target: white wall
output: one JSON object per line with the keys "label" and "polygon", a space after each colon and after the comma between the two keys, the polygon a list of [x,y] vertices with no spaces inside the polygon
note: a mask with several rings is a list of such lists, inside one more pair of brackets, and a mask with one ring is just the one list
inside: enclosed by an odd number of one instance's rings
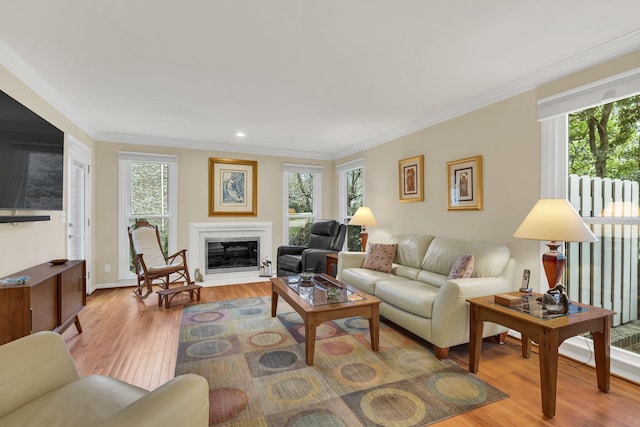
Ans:
{"label": "white wall", "polygon": [[[468,114],[384,144],[335,162],[339,164],[358,157],[366,158],[366,202],[373,210],[381,225],[369,228],[370,241],[382,241],[391,233],[413,231],[461,238],[478,239],[504,243],[510,247],[520,272],[526,267],[532,270],[532,284],[539,283],[540,262],[539,243],[510,237],[539,196],[540,176],[540,129],[536,113],[538,99],[634,68],[640,63],[640,52],[636,52]],[[4,68],[0,67],[0,88],[85,144],[93,148],[94,182],[93,255],[92,264],[95,284],[115,282],[117,267],[117,234],[126,232],[117,228],[117,154],[118,150],[175,154],[179,157],[179,222],[178,247],[186,247],[188,242],[187,224],[191,222],[222,221],[269,221],[274,223],[274,248],[281,244],[282,226],[282,163],[306,163],[324,165],[323,217],[337,217],[337,179],[333,170],[334,162],[307,161],[298,159],[122,144],[94,141],[19,81]],[[218,157],[257,160],[259,172],[258,216],[251,218],[209,218],[207,214],[207,157]],[[0,224],[0,276],[8,275],[28,266],[65,256],[66,225],[61,223],[60,213],[53,213],[51,222],[18,225]],[[484,189],[484,209],[480,211],[447,211],[446,162],[475,155],[483,155]],[[398,203],[398,160],[418,155],[425,154],[425,202]],[[112,264],[112,273],[104,273],[104,264]]]}
{"label": "white wall", "polygon": [[[119,234],[126,235],[126,230],[118,230],[118,166],[117,155],[118,151],[126,151],[178,155],[178,249],[188,248],[188,224],[208,222],[271,222],[273,226],[273,251],[274,257],[278,246],[282,245],[283,219],[282,169],[284,163],[310,164],[323,167],[323,218],[333,218],[334,206],[333,189],[336,178],[332,161],[325,161],[266,156],[257,156],[244,154],[126,144],[99,141],[96,145],[96,156],[98,160],[94,168],[97,192],[95,196],[95,214],[96,226],[94,240],[98,242],[94,260],[94,276],[96,284],[117,283],[118,243]],[[258,161],[258,215],[254,217],[208,217],[208,157],[254,160]],[[111,273],[105,272],[104,264],[111,264]]]}
{"label": "white wall", "polygon": [[[10,275],[28,267],[57,258],[62,258],[66,257],[67,227],[62,212],[34,211],[18,211],[19,214],[51,215],[51,221],[10,224],[0,224],[0,277]],[[26,86],[5,68],[0,65],[0,89],[20,102],[53,124],[66,133],[72,135],[78,140],[89,147],[93,147],[94,141],[85,133]],[[13,215],[16,211],[0,211],[0,215]],[[68,163],[68,148],[65,152],[65,169]],[[67,184],[65,181],[65,207],[66,205]]]}

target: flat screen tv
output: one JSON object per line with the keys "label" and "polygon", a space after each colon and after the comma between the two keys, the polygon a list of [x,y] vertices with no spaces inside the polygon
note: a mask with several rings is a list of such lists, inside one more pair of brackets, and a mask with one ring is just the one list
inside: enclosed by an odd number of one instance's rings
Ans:
{"label": "flat screen tv", "polygon": [[59,211],[63,210],[63,191],[64,133],[47,121],[2,91],[0,91],[0,210],[40,210]]}

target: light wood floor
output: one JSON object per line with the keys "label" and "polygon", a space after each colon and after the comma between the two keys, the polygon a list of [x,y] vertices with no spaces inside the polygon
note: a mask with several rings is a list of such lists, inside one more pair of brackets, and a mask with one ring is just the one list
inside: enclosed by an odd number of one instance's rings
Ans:
{"label": "light wood floor", "polygon": [[[441,422],[438,426],[584,426],[640,426],[640,386],[612,376],[610,393],[602,393],[596,388],[595,369],[562,357],[559,364],[557,414],[553,419],[544,418],[541,410],[538,361],[535,347],[531,359],[521,359],[519,341],[510,337],[505,345],[484,342],[478,377],[507,393],[510,397]],[[108,375],[148,389],[154,389],[174,376],[181,311],[181,302],[189,302],[188,297],[177,296],[169,309],[157,307],[157,296],[153,293],[144,302],[134,298],[130,288],[107,290],[98,290],[88,297],[87,307],[79,314],[84,332],[79,335],[73,325],[63,334],[81,375],[96,374]],[[203,288],[202,301],[211,301],[270,295],[270,284],[266,283]],[[451,349],[449,357],[464,369],[468,368],[468,347],[463,345]]]}

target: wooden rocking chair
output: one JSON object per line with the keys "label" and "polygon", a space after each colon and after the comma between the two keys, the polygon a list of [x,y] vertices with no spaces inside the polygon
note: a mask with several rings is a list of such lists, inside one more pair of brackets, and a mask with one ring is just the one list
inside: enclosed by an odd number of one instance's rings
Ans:
{"label": "wooden rocking chair", "polygon": [[[153,290],[151,285],[156,284],[164,289],[168,289],[173,284],[184,286],[193,297],[193,287],[200,287],[192,282],[187,265],[186,249],[181,250],[170,256],[166,256],[162,249],[158,228],[147,221],[141,220],[136,222],[134,226],[128,228],[128,232],[133,259],[133,263],[135,267],[137,280],[137,287],[133,292],[138,298],[145,299]],[[182,288],[176,287],[176,293]]]}

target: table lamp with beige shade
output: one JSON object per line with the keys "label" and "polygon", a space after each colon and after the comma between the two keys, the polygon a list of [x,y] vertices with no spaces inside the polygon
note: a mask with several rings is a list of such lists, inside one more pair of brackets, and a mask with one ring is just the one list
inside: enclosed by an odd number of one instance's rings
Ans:
{"label": "table lamp with beige shade", "polygon": [[561,283],[563,273],[566,261],[566,257],[563,252],[558,251],[559,247],[563,246],[563,242],[595,242],[597,239],[568,200],[564,199],[539,199],[513,235],[515,237],[543,241],[548,241],[549,250],[543,254],[542,261],[549,287],[554,288],[556,284]]}
{"label": "table lamp with beige shade", "polygon": [[366,226],[373,226],[378,225],[376,220],[370,208],[362,206],[358,208],[358,209],[349,222],[348,225],[361,226],[360,238],[361,248],[362,251],[366,251],[366,247],[368,238],[368,234],[366,231]]}

